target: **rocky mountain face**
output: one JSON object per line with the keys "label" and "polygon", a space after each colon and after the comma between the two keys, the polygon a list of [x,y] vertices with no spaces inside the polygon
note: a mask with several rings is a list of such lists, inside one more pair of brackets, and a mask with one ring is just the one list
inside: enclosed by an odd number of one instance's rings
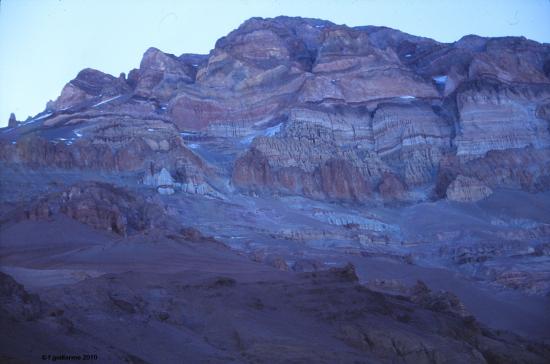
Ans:
{"label": "rocky mountain face", "polygon": [[[192,132],[203,138],[218,138],[241,147],[228,169],[219,172],[241,191],[263,191],[302,195],[325,200],[364,201],[377,197],[417,200],[410,192],[419,187],[427,188],[424,198],[445,198],[448,188],[458,176],[478,179],[489,188],[508,187],[533,191],[548,190],[550,133],[548,129],[550,46],[521,38],[486,38],[467,36],[454,43],[446,44],[380,27],[348,27],[317,20],[279,17],[274,19],[251,19],[219,41],[209,55],[184,55],[177,57],[152,48],[145,53],[139,68],[117,78],[92,69],[83,70],[62,91],[61,95],[41,114],[27,123],[40,122],[40,127],[30,134],[40,140],[3,137],[3,159],[66,167],[120,170],[145,170],[149,159],[174,174],[202,175],[205,168],[183,140]],[[57,131],[61,142],[52,143]],[[63,134],[75,130],[79,136]]]}
{"label": "rocky mountain face", "polygon": [[[176,56],[151,47],[145,53],[139,67],[117,77],[92,69],[82,70],[40,114],[21,123],[13,114],[0,135],[1,254],[17,279],[27,280],[28,269],[51,269],[66,278],[58,269],[118,274],[120,266],[136,272],[160,270],[158,274],[172,274],[182,269],[182,262],[218,275],[217,263],[234,270],[234,253],[246,261],[247,272],[270,268],[257,274],[283,293],[302,285],[311,291],[304,302],[289,294],[292,315],[309,312],[300,329],[279,328],[282,335],[304,340],[300,330],[311,330],[310,318],[319,318],[346,347],[330,353],[333,362],[367,354],[382,362],[436,362],[445,362],[445,352],[460,352],[451,362],[505,362],[514,349],[509,361],[542,362],[548,347],[530,346],[515,336],[500,336],[469,319],[470,313],[485,324],[550,341],[550,319],[545,311],[550,295],[550,46],[519,37],[487,38],[469,35],[453,43],[442,43],[381,26],[349,27],[315,19],[279,17],[272,19],[252,18],[218,41],[208,55],[184,54]],[[225,338],[209,331],[217,315],[187,300],[186,291],[197,293],[213,305],[208,285],[188,283],[185,289],[171,283],[161,288],[179,297],[203,321],[186,318],[184,339],[194,343],[197,358],[215,346],[214,362],[228,362],[225,350],[248,362],[270,362],[266,351],[283,350],[288,360],[314,359],[283,340],[263,345],[236,322],[226,322]],[[72,301],[59,290],[45,295],[53,303],[60,296],[76,312],[84,308],[108,318],[113,305],[147,323],[155,316],[164,324],[180,325],[176,303],[143,290],[143,300],[128,296],[118,307],[116,301]],[[264,312],[272,309],[267,303],[272,295],[257,282],[244,288],[230,279],[212,283],[237,313],[243,299],[257,309],[266,328],[273,318]],[[353,261],[360,281],[335,288],[328,267]],[[63,223],[78,233],[71,241],[50,239],[47,232]],[[350,296],[350,311],[334,307],[338,295],[322,296],[315,286]],[[385,319],[360,316],[370,309],[355,304],[362,300],[382,300],[373,306]],[[75,285],[85,298],[91,285],[110,291],[109,282],[100,280]],[[388,325],[394,319],[396,336],[371,329],[371,323]],[[406,298],[384,298],[362,291],[362,285]],[[120,342],[114,357],[130,358],[131,344]],[[293,285],[279,282],[271,274],[293,275]],[[526,309],[526,320],[514,320],[512,313]],[[422,338],[411,332],[437,325]],[[100,247],[82,237],[90,235],[105,243]],[[56,256],[47,254],[46,242],[55,245]],[[196,335],[207,337],[210,342],[197,344]],[[323,271],[319,277],[295,273]],[[317,299],[328,311],[312,307]],[[532,349],[522,357],[517,353],[528,346]],[[495,309],[487,310],[481,302],[490,302]],[[442,288],[446,293],[433,291],[427,286]],[[44,235],[32,235],[31,230],[44,231]],[[198,257],[197,250],[213,259]],[[354,352],[342,359],[345,349]],[[415,285],[418,278],[428,283]]]}

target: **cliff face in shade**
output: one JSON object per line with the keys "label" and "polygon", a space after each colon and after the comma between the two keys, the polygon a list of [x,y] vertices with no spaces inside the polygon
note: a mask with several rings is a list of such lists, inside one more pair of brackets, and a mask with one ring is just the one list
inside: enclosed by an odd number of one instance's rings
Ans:
{"label": "cliff face in shade", "polygon": [[[548,190],[550,77],[550,46],[517,37],[491,38],[467,36],[449,45],[382,27],[347,27],[320,20],[280,17],[272,19],[252,18],[218,41],[209,55],[170,55],[152,47],[145,52],[139,68],[117,78],[89,68],[80,72],[45,111],[27,123],[2,136],[2,159],[18,162],[74,168],[97,168],[146,172],[152,162],[157,172],[164,167],[175,176],[184,167],[188,179],[207,180],[209,174],[229,181],[236,190],[301,195],[321,199],[364,202],[374,198],[410,200],[418,199],[418,187],[424,191],[421,199],[446,196],[446,189],[458,175],[475,179],[491,188],[508,187],[533,191]],[[66,138],[74,130],[87,135],[81,140]],[[186,145],[200,146],[202,152],[189,149]],[[41,138],[29,145],[25,138]],[[222,149],[223,163],[217,158]]]}

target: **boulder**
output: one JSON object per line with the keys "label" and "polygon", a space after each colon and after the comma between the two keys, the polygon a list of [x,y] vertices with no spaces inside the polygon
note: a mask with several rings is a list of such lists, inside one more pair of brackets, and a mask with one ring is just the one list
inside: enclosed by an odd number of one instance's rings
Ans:
{"label": "boulder", "polygon": [[447,199],[452,201],[463,202],[475,202],[484,199],[492,194],[492,190],[480,181],[474,178],[461,175],[459,175],[449,186],[447,189]]}
{"label": "boulder", "polygon": [[157,192],[162,195],[171,195],[175,193],[175,191],[173,187],[165,186],[160,186],[157,188]]}

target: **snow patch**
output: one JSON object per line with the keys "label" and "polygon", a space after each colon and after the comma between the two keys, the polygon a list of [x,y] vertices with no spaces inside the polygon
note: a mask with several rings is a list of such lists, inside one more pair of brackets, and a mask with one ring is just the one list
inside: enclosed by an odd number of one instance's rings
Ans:
{"label": "snow patch", "polygon": [[404,56],[405,58],[409,58],[412,57],[412,54],[405,54]]}
{"label": "snow patch", "polygon": [[53,114],[53,112],[52,114],[51,112],[31,120],[23,124],[28,124],[33,123],[40,120],[47,118]]}
{"label": "snow patch", "polygon": [[281,131],[282,123],[280,123],[272,127],[266,129],[264,133],[265,136],[272,137],[279,133]]}
{"label": "snow patch", "polygon": [[415,97],[410,95],[403,95],[405,96],[400,96],[401,99],[415,99]]}
{"label": "snow patch", "polygon": [[201,146],[198,144],[194,144],[195,143],[191,144],[188,144],[187,146],[192,149],[197,149]]}
{"label": "snow patch", "polygon": [[246,144],[251,144],[253,140],[257,135],[253,134],[241,139],[240,143],[243,144],[248,145]]}
{"label": "snow patch", "polygon": [[154,130],[156,129],[148,128],[147,131],[152,132],[156,131]]}
{"label": "snow patch", "polygon": [[282,128],[283,123],[280,123],[276,125],[268,128],[266,128],[263,132],[261,131],[257,131],[253,132],[240,140],[240,143],[246,145],[251,144],[254,139],[255,138],[259,136],[273,137],[281,131],[281,126]]}
{"label": "snow patch", "polygon": [[84,135],[83,134],[75,130],[75,131],[72,132],[76,135],[76,137],[80,138]]}
{"label": "snow patch", "polygon": [[11,144],[15,144],[14,145],[18,143],[16,141],[12,141]]}
{"label": "snow patch", "polygon": [[100,102],[92,106],[92,107],[96,107],[107,103],[119,98],[123,96],[122,95],[118,95],[118,96],[113,97],[106,100]]}
{"label": "snow patch", "polygon": [[444,75],[439,75],[441,76],[436,76],[431,79],[433,79],[435,83],[443,85],[445,84],[448,78],[448,76]]}
{"label": "snow patch", "polygon": [[187,132],[180,132],[180,135],[186,137],[195,136],[196,134],[197,133]]}

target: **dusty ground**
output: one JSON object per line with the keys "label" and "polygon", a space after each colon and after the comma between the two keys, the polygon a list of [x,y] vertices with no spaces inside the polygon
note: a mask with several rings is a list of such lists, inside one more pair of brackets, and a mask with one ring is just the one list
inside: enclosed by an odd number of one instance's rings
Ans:
{"label": "dusty ground", "polygon": [[[277,198],[236,195],[221,200],[180,193],[172,196],[159,196],[125,176],[95,175],[96,180],[106,181],[147,197],[164,210],[166,224],[140,231],[129,231],[127,237],[92,227],[58,213],[43,220],[12,219],[10,214],[24,201],[28,205],[39,196],[59,191],[81,179],[82,175],[61,172],[8,170],[3,181],[3,221],[0,230],[0,269],[25,286],[26,292],[39,295],[40,304],[21,313],[7,303],[20,299],[8,292],[4,297],[2,356],[27,362],[39,362],[41,355],[88,353],[100,355],[100,362],[252,362],[463,362],[506,361],[507,351],[526,352],[527,357],[513,357],[526,362],[543,362],[549,351],[538,343],[550,340],[549,297],[526,289],[513,289],[488,278],[482,271],[486,265],[512,261],[513,267],[536,258],[527,254],[513,256],[505,249],[479,264],[456,264],[448,250],[449,242],[466,245],[467,241],[479,241],[482,234],[509,232],[509,227],[493,223],[497,219],[518,219],[518,227],[528,219],[540,224],[548,223],[548,195],[502,192],[509,200],[498,197],[473,206],[442,201],[411,206],[380,206],[364,207],[321,204],[298,197]],[[412,297],[416,280],[422,280],[432,291],[431,304],[419,304]],[[344,266],[350,261],[355,268],[350,279],[328,269]],[[177,227],[197,227],[207,239],[190,236],[178,232]],[[452,292],[462,304],[453,307],[453,299],[436,296],[439,290]],[[341,225],[348,220],[362,224],[371,230]],[[356,235],[371,234],[369,243]],[[465,225],[471,229],[457,234]],[[511,246],[516,251],[525,247]]]}

